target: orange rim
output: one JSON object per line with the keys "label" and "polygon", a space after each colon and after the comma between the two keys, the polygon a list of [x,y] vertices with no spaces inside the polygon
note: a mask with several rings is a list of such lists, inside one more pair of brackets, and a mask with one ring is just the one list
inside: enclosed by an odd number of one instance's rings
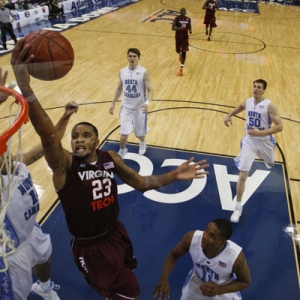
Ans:
{"label": "orange rim", "polygon": [[20,127],[21,127],[23,123],[25,123],[28,116],[28,104],[26,100],[22,95],[15,91],[11,89],[1,86],[0,87],[0,92],[7,94],[15,98],[15,103],[19,103],[21,106],[21,111],[14,123],[6,130],[1,134],[0,135],[0,155],[2,155],[6,152],[7,148],[7,142],[12,135],[17,132]]}

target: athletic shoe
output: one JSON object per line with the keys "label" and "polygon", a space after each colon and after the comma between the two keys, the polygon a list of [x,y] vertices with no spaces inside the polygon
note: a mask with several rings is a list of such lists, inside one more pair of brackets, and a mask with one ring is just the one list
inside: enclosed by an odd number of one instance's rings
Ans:
{"label": "athletic shoe", "polygon": [[182,62],[182,54],[180,54],[179,57],[179,62]]}
{"label": "athletic shoe", "polygon": [[233,223],[238,223],[239,221],[239,219],[242,214],[243,207],[242,209],[242,207],[239,209],[235,209],[233,213],[230,218],[230,221]]}
{"label": "athletic shoe", "polygon": [[208,36],[208,41],[210,41],[210,36]]}
{"label": "athletic shoe", "polygon": [[183,74],[183,68],[180,68],[179,73],[180,76],[184,75]]}
{"label": "athletic shoe", "polygon": [[139,150],[139,154],[142,155],[144,155],[146,152],[146,143],[145,142],[143,143],[140,142]]}
{"label": "athletic shoe", "polygon": [[123,160],[124,158],[124,157],[128,151],[128,149],[126,148],[122,149],[120,149],[118,153],[122,158]]}
{"label": "athletic shoe", "polygon": [[274,165],[273,163],[272,165],[265,163],[267,162],[264,162],[266,167],[269,169],[271,169]]}
{"label": "athletic shoe", "polygon": [[32,294],[37,295],[41,297],[45,300],[60,300],[60,299],[57,294],[54,290],[58,290],[60,287],[59,285],[55,285],[54,282],[51,281],[50,287],[46,289],[42,288],[40,284],[40,283],[39,279],[37,282],[32,285],[31,292]]}

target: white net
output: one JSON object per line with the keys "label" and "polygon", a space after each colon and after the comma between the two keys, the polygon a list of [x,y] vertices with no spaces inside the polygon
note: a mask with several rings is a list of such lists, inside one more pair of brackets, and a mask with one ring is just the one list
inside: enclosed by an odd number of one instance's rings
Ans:
{"label": "white net", "polygon": [[[9,232],[7,232],[5,224],[6,220],[6,213],[9,206],[10,200],[14,192],[17,187],[18,180],[21,172],[16,172],[16,168],[22,167],[22,164],[17,162],[22,162],[22,150],[21,146],[22,126],[21,126],[16,133],[9,138],[7,142],[7,149],[0,159],[0,193],[1,197],[0,210],[0,272],[5,272],[8,268],[6,257],[16,251],[14,244],[14,242],[11,238]],[[18,101],[17,105],[18,107],[16,113],[13,112],[13,105],[15,109],[16,102],[14,100],[9,107],[8,124],[1,128],[9,128],[17,119],[21,111],[21,105]],[[13,157],[12,155],[12,147],[16,153]]]}

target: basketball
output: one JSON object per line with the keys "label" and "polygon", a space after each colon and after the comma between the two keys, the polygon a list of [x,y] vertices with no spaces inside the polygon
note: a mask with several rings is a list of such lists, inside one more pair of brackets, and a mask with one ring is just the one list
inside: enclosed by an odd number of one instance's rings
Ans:
{"label": "basketball", "polygon": [[34,59],[27,67],[29,74],[35,78],[46,81],[50,81],[59,79],[66,75],[72,68],[74,61],[74,52],[71,44],[64,36],[57,32],[46,30],[40,30],[29,33],[26,37],[25,35],[23,46],[30,44],[25,61],[31,54],[35,55]]}

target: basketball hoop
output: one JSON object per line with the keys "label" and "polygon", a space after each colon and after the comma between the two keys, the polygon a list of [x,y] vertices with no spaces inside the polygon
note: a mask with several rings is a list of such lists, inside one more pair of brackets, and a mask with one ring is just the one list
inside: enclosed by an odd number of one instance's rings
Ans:
{"label": "basketball hoop", "polygon": [[[0,134],[0,157],[2,161],[0,165],[0,240],[0,272],[6,272],[8,268],[6,257],[11,254],[16,250],[14,241],[7,230],[6,232],[5,219],[6,213],[8,208],[11,196],[14,192],[18,185],[18,180],[21,172],[17,172],[17,167],[22,166],[21,131],[22,125],[27,121],[28,113],[28,104],[25,98],[19,93],[12,89],[0,86],[0,93],[2,93],[12,97],[15,99],[10,105],[9,114],[9,121],[8,128],[4,132]],[[12,137],[18,130],[18,143],[17,152],[13,159],[11,151],[12,145]],[[13,120],[12,109],[13,104],[18,104],[18,110]]]}
{"label": "basketball hoop", "polygon": [[0,92],[7,94],[15,98],[15,103],[20,104],[22,109],[21,110],[16,119],[14,123],[10,125],[10,127],[1,134],[0,135],[0,156],[4,154],[6,152],[8,139],[21,127],[23,123],[25,123],[28,116],[28,104],[26,100],[22,95],[15,91],[11,89],[1,86],[0,87]]}

